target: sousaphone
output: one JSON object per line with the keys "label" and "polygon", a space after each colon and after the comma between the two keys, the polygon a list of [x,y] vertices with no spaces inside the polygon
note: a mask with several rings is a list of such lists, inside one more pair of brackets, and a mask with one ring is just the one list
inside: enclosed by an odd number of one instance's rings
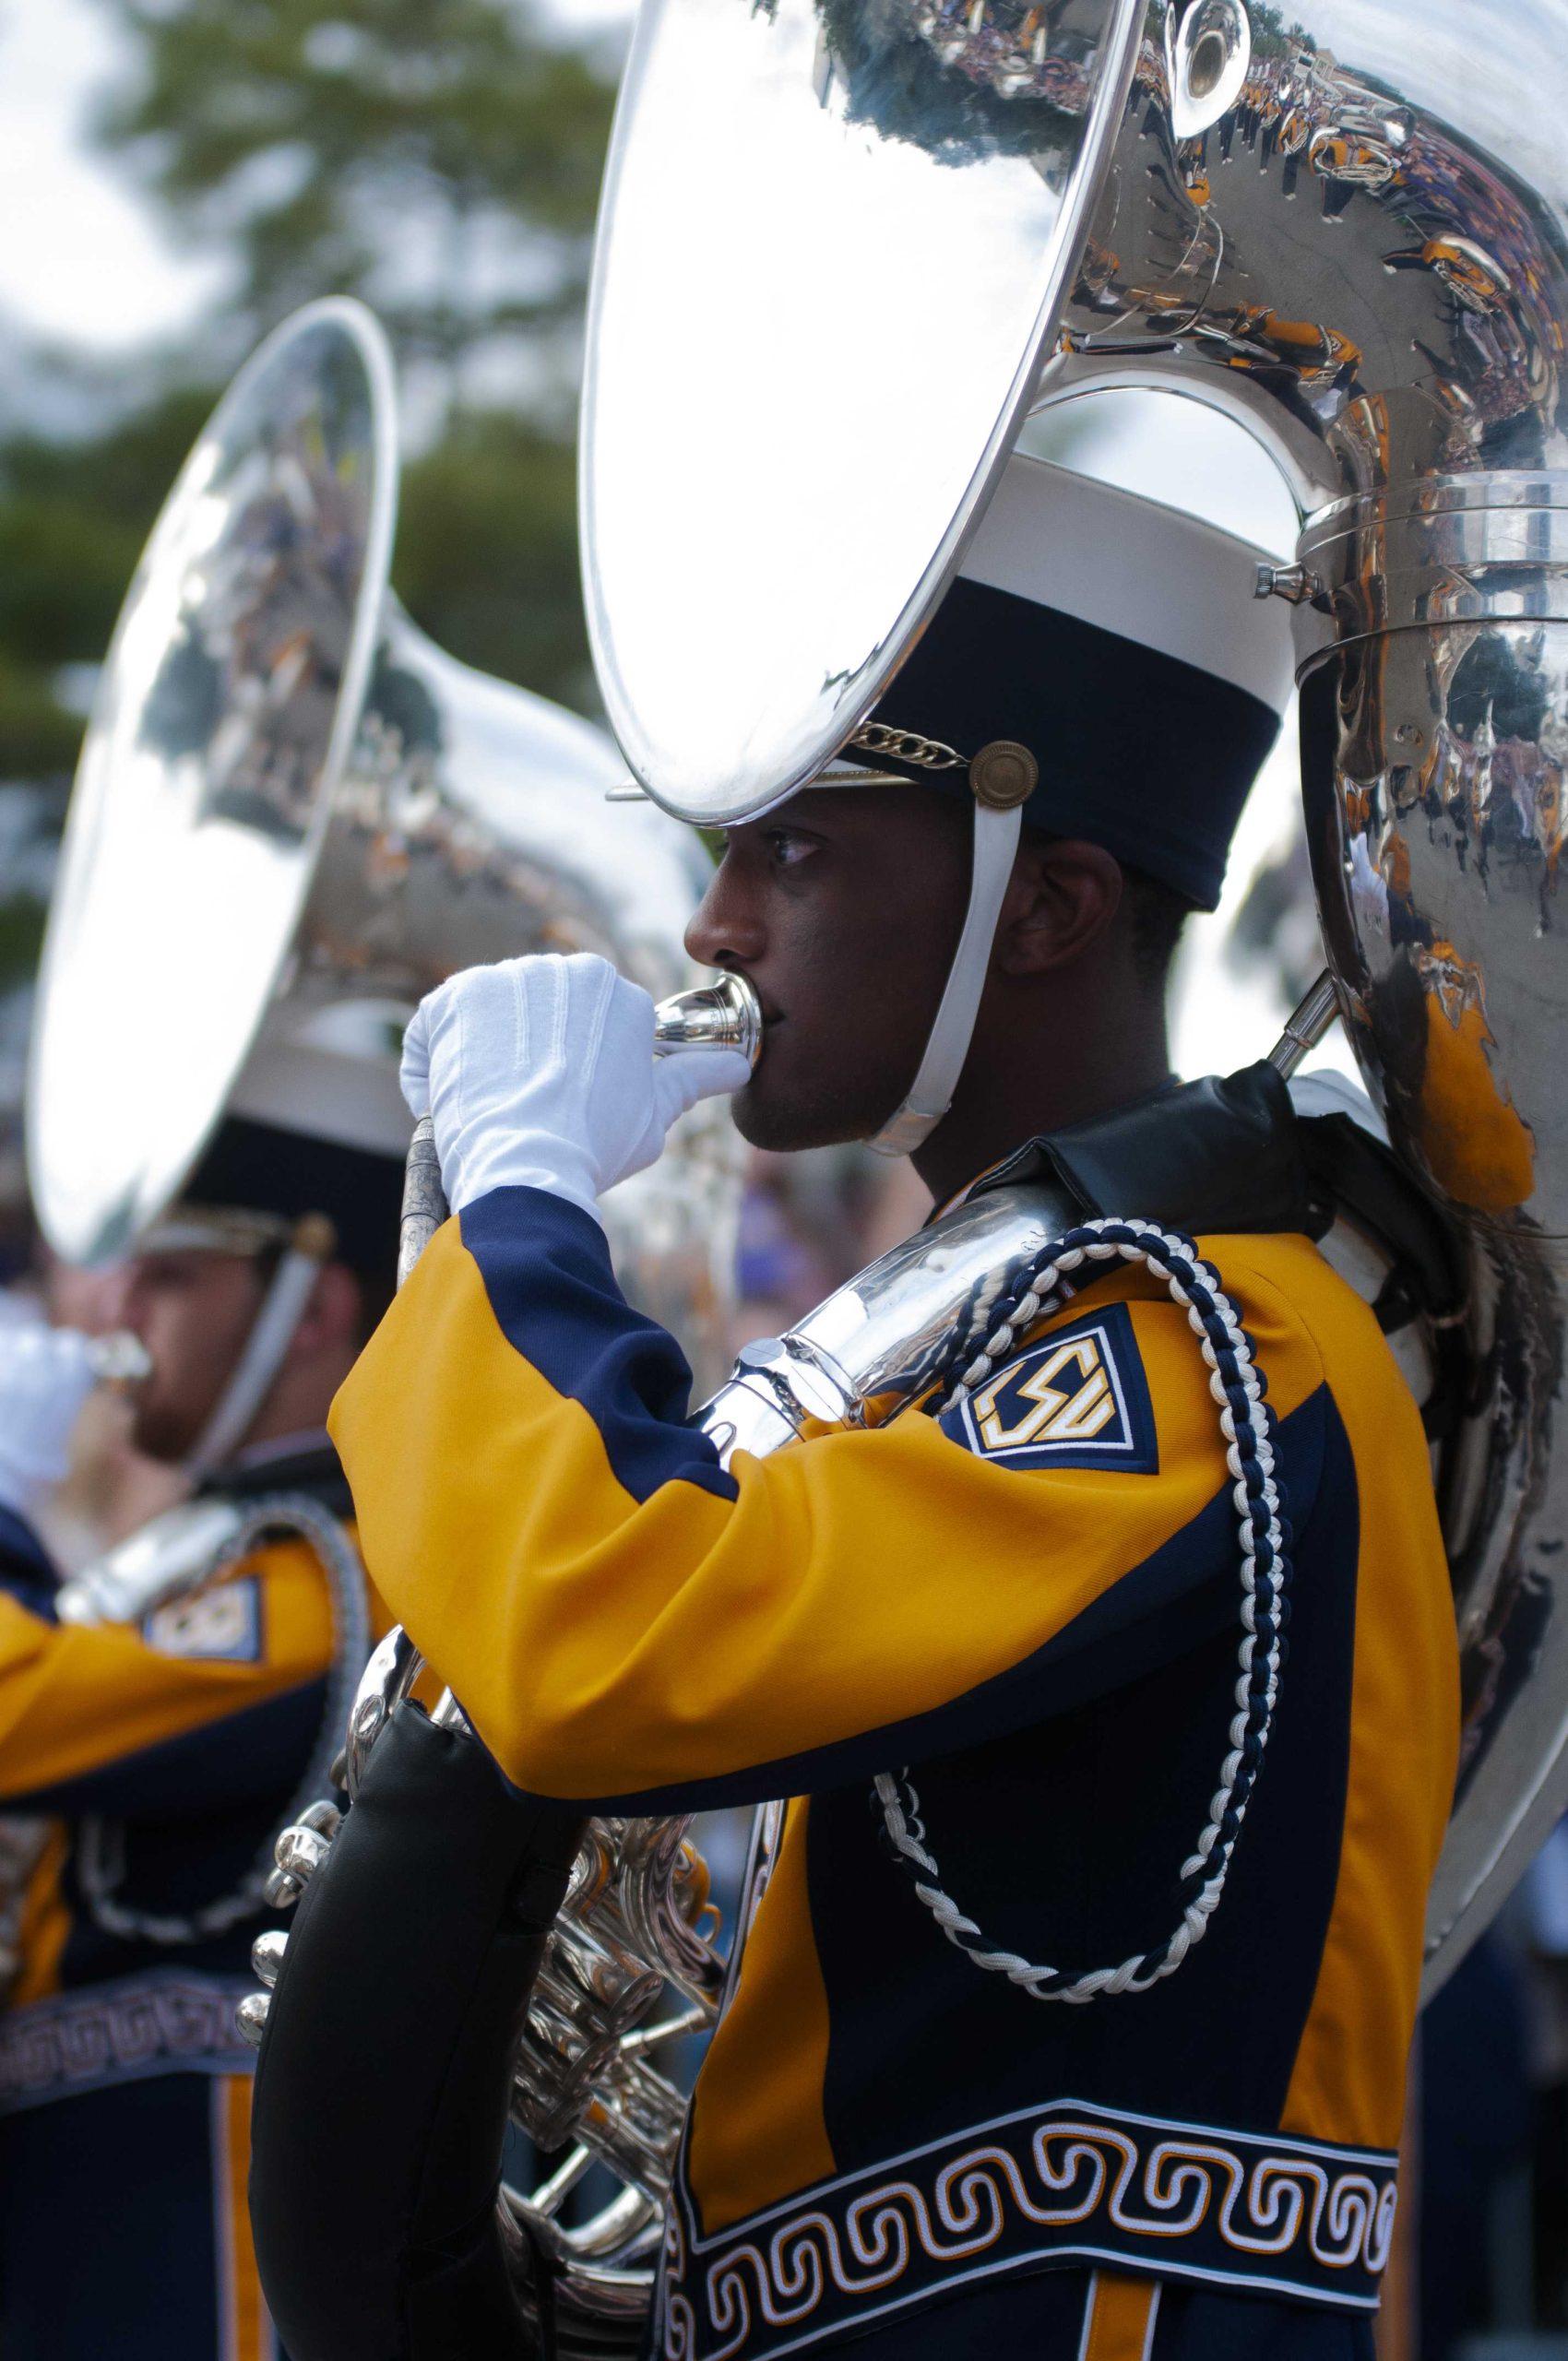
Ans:
{"label": "sousaphone", "polygon": [[[543,698],[457,663],[415,626],[388,588],[399,467],[393,362],[380,325],[362,304],[334,299],[286,320],[239,373],[190,455],[142,555],[101,673],[77,778],[50,917],[29,1083],[28,1139],[32,1196],[52,1245],[65,1260],[98,1261],[129,1252],[175,1199],[226,1112],[403,1156],[412,1129],[396,1081],[402,1028],[421,996],[458,967],[532,951],[596,951],[660,998],[696,981],[681,937],[707,867],[692,833],[656,812],[611,810],[605,792],[625,775],[601,731]],[[673,1161],[623,1185],[606,1208],[634,1296],[687,1333],[717,1378],[724,1355],[726,1244],[734,1224],[734,1156],[725,1123],[700,1111],[679,1128]]]}
{"label": "sousaphone", "polygon": [[[626,71],[601,216],[584,410],[583,512],[590,632],[611,724],[636,774],[665,807],[695,819],[765,803],[820,768],[882,694],[942,591],[1029,415],[1090,389],[1137,385],[1186,395],[1229,412],[1272,456],[1303,520],[1296,563],[1261,571],[1257,593],[1291,600],[1298,623],[1304,811],[1327,956],[1350,1043],[1396,1150],[1466,1240],[1472,1401],[1442,1480],[1465,1668],[1464,1767],[1429,1917],[1429,1990],[1473,1941],[1568,1802],[1568,1480],[1556,1443],[1568,1263],[1568,1102],[1561,1045],[1568,998],[1568,908],[1558,897],[1568,742],[1568,161],[1551,126],[1568,92],[1568,54],[1544,12],[1377,5],[1355,13],[1314,0],[1250,15],[1241,0],[1060,0],[1045,8],[955,0],[644,0]],[[1289,113],[1301,134],[1288,153],[1255,123]]]}
{"label": "sousaphone", "polygon": [[[1296,562],[1260,569],[1257,595],[1289,600],[1298,624],[1305,817],[1336,1004],[1399,1158],[1460,1245],[1464,1394],[1438,1472],[1466,1672],[1462,1776],[1430,1911],[1428,1989],[1465,1953],[1568,1800],[1568,1475],[1557,1435],[1568,1283],[1568,1105],[1559,1044],[1568,990],[1558,884],[1568,742],[1568,169],[1555,131],[1568,106],[1568,54],[1545,10],[1308,0],[1252,14],[1241,0],[643,0],[606,177],[591,306],[582,440],[585,575],[595,658],[612,726],[636,777],[664,808],[694,821],[742,817],[813,777],[866,718],[938,601],[1029,415],[1094,387],[1158,386],[1228,411],[1271,454],[1302,518]],[[498,2023],[485,2070],[422,2084],[418,2166],[370,2173],[379,2195],[414,2192],[346,2296],[324,2199],[357,2173],[355,2152],[282,2106],[334,2053],[352,2048],[374,1955],[333,1981],[379,1883],[351,1821],[307,1892],[261,2059],[256,2177],[290,2333],[301,2355],[529,2353],[546,2330],[517,2218],[485,2207],[511,2024]],[[965,1291],[986,1276],[1004,1290],[1049,1239],[1051,1207],[1003,1190],[873,1268],[722,1390],[704,1421],[729,1446],[785,1448],[806,1418],[886,1416],[968,1347]],[[552,2255],[576,2351],[626,2349],[611,2309],[563,2241]],[[354,2082],[377,2127],[396,2119],[362,2059]],[[549,1912],[512,1958],[527,1980]],[[387,1822],[380,1878],[396,1884],[398,1847]],[[310,2152],[315,2199],[286,2183]],[[824,1358],[845,1384],[823,1399]]]}
{"label": "sousaphone", "polygon": [[[445,657],[409,619],[387,588],[398,472],[392,360],[375,318],[346,300],[315,304],[283,324],[244,366],[196,444],[141,557],[102,670],[82,752],[49,922],[29,1079],[28,1145],[33,1202],[53,1250],[71,1262],[119,1258],[157,1234],[228,1116],[402,1160],[413,1128],[397,1083],[402,1030],[419,998],[458,967],[529,951],[596,952],[666,999],[695,980],[681,938],[707,867],[693,835],[662,813],[611,812],[605,790],[624,775],[602,732],[543,699]],[[363,1572],[339,1525],[298,1492],[232,1499],[210,1489],[127,1539],[61,1588],[63,1619],[127,1624],[229,1572],[263,1534],[297,1533],[320,1561],[331,1600],[335,1643],[321,1732],[290,1819],[321,1793],[369,1650]],[[736,1186],[734,1143],[722,1119],[698,1109],[676,1129],[673,1157],[612,1192],[604,1211],[631,1293],[655,1316],[681,1327],[715,1378],[724,1364]],[[314,1284],[324,1242],[284,1252],[204,1440],[212,1465],[244,1439]],[[271,1850],[187,1917],[137,1922],[82,1870],[84,1904],[113,1932],[184,1944],[261,1914]],[[693,1019],[700,1032],[713,993],[697,992]]]}

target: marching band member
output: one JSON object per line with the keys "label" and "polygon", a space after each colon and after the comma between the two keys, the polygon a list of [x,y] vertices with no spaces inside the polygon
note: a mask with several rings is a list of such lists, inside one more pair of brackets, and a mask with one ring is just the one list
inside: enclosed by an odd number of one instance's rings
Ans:
{"label": "marching band member", "polygon": [[[1420,1418],[1372,1315],[1317,1252],[1289,1157],[1239,1206],[1218,1173],[1197,1243],[1238,1311],[1266,1387],[1266,1423],[1231,1369],[1229,1449],[1188,1312],[1141,1264],[1094,1262],[954,1406],[724,1465],[686,1418],[687,1374],[675,1341],[624,1303],[595,1209],[600,1192],[657,1153],[670,1117],[647,998],[594,958],[531,958],[458,975],[424,1002],[404,1049],[410,1106],[431,1115],[452,1213],[342,1388],[332,1418],[374,1581],[516,1786],[598,1812],[658,1812],[790,1796],[784,1839],[688,2121],[651,2350],[702,2361],[837,2348],[916,2361],[986,2352],[1069,2361],[1365,2361],[1388,2236],[1427,1889],[1453,1797],[1458,1720],[1455,1631]],[[1016,458],[945,600],[841,765],[765,815],[734,826],[688,940],[695,955],[752,979],[767,1022],[759,1067],[712,1061],[745,1138],[776,1150],[858,1138],[909,1154],[938,1204],[1059,1158],[1087,1124],[1113,1177],[1100,1212],[1144,1211],[1188,1149],[1166,1048],[1166,970],[1185,912],[1216,906],[1230,834],[1289,689],[1277,607],[1253,601],[1255,552],[1172,512]],[[1285,1523],[1258,1556],[1268,1622],[1289,1555],[1288,1648],[1277,1682],[1238,1621],[1236,1504],[1268,1500],[1263,1423]],[[1210,1911],[1206,1862],[1233,1842],[1222,1899]]]}
{"label": "marching band member", "polygon": [[[362,1663],[366,1606],[345,1484],[324,1428],[329,1399],[393,1287],[404,1125],[383,1140],[318,1138],[283,1107],[226,1118],[177,1206],[142,1240],[123,1277],[119,1321],[147,1347],[152,1371],[133,1394],[136,1444],[158,1459],[195,1469],[197,1503],[227,1503],[258,1527],[211,1587],[193,1588],[214,1552],[132,1621],[91,1619],[96,1572],[62,1583],[35,1524],[92,1374],[82,1338],[44,1328],[0,1338],[0,1805],[30,1871],[14,1898],[17,1964],[0,2037],[0,2348],[9,2361],[260,2361],[277,2351],[256,2276],[245,2201],[252,2056],[233,2030],[276,1828],[338,1746],[342,1716],[333,1660],[353,1650],[349,1687]],[[179,1548],[180,1512],[127,1544],[130,1553]]]}

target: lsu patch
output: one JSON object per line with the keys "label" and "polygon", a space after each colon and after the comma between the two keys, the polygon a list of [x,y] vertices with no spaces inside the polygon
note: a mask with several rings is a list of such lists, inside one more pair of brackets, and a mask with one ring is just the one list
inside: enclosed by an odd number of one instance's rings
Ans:
{"label": "lsu patch", "polygon": [[1026,1350],[939,1421],[947,1435],[979,1456],[1023,1468],[1052,1466],[1157,1473],[1158,1448],[1148,1388],[1126,1306],[1118,1303],[1084,1316]]}
{"label": "lsu patch", "polygon": [[145,1643],[159,1653],[184,1658],[242,1663],[260,1662],[262,1652],[262,1610],[260,1577],[240,1576],[188,1598],[171,1603],[145,1617],[141,1629]]}

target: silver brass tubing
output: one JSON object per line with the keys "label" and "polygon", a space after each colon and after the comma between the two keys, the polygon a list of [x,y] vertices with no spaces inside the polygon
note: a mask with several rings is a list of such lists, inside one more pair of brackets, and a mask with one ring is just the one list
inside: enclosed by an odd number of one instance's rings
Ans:
{"label": "silver brass tubing", "polygon": [[400,1218],[397,1284],[399,1290],[447,1216],[448,1207],[442,1186],[439,1160],[434,1143],[432,1119],[427,1115],[417,1123],[408,1153]]}
{"label": "silver brass tubing", "polygon": [[152,1358],[139,1337],[128,1331],[117,1331],[89,1339],[88,1361],[100,1383],[120,1390],[146,1380],[151,1373]]}
{"label": "silver brass tubing", "polygon": [[1268,1054],[1267,1062],[1285,1080],[1293,1075],[1306,1056],[1324,1038],[1338,1013],[1336,992],[1332,975],[1324,969],[1289,1017],[1279,1038]]}

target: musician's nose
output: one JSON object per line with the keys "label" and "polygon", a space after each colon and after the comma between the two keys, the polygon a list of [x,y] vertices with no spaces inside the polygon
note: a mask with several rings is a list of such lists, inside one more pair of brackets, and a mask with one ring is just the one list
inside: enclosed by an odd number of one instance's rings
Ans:
{"label": "musician's nose", "polygon": [[745,970],[761,956],[766,946],[766,931],[754,892],[741,862],[727,849],[684,932],[685,948],[694,959],[707,967]]}

